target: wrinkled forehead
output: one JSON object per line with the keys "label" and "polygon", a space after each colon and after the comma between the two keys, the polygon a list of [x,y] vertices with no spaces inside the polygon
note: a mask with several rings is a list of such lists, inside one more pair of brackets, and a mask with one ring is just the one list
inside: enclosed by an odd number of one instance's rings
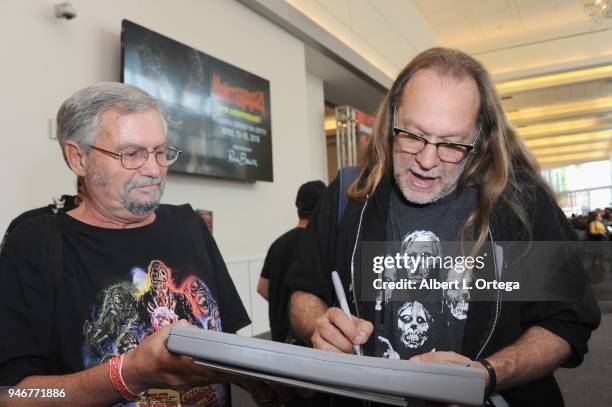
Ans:
{"label": "wrinkled forehead", "polygon": [[470,75],[458,76],[441,73],[431,68],[426,68],[418,71],[406,82],[394,105],[394,121],[398,126],[414,129],[426,134],[432,134],[462,136],[469,136],[475,131],[480,105],[480,93],[475,80]]}
{"label": "wrinkled forehead", "polygon": [[98,125],[98,132],[96,140],[111,145],[132,145],[152,147],[166,143],[166,131],[167,125],[160,112],[152,108],[141,112],[126,112],[117,107],[115,107],[105,111],[100,117]]}

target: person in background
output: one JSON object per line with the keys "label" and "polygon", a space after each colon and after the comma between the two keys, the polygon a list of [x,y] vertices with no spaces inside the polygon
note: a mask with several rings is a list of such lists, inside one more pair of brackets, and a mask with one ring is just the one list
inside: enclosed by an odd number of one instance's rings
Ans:
{"label": "person in background", "polygon": [[280,342],[284,342],[287,338],[289,327],[288,311],[289,293],[285,284],[285,276],[292,261],[297,244],[304,228],[308,225],[309,219],[326,186],[322,181],[311,181],[302,185],[298,191],[295,203],[299,218],[297,226],[276,239],[270,247],[268,251],[258,283],[257,290],[269,303],[269,317],[272,340]]}
{"label": "person in background", "polygon": [[605,224],[604,225],[601,212],[598,210],[593,212],[590,218],[588,226],[589,240],[594,241],[602,241],[606,239],[608,233]]}

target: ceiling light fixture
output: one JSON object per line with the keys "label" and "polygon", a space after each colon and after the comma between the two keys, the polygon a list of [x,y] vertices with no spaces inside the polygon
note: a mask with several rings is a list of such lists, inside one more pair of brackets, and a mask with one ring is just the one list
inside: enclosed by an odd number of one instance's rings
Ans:
{"label": "ceiling light fixture", "polygon": [[536,121],[542,121],[574,116],[599,114],[601,113],[612,112],[612,96],[610,97],[605,97],[592,100],[550,105],[519,109],[507,113],[507,117],[515,126]]}
{"label": "ceiling light fixture", "polygon": [[499,83],[496,85],[498,92],[502,95],[506,95],[512,93],[558,86],[575,83],[591,81],[608,78],[612,77],[612,65],[601,66],[545,75],[520,79]]}
{"label": "ceiling light fixture", "polygon": [[584,7],[587,11],[592,21],[596,22],[600,22],[607,19],[612,19],[612,0],[583,0]]}

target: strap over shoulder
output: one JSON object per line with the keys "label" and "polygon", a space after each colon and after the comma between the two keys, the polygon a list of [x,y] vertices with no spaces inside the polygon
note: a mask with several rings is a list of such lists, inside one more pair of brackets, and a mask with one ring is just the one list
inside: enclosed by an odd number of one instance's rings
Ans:
{"label": "strap over shoulder", "polygon": [[362,169],[359,167],[344,167],[340,168],[338,176],[339,184],[339,190],[338,213],[338,220],[337,224],[339,226],[343,218],[344,213],[349,199],[347,194],[349,186],[360,176]]}

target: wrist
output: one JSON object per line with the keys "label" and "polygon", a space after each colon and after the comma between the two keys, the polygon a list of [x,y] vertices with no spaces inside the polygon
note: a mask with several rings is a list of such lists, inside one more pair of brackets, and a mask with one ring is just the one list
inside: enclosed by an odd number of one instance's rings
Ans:
{"label": "wrist", "polygon": [[137,394],[142,393],[152,386],[147,379],[146,374],[139,369],[138,358],[137,353],[132,350],[125,353],[123,362],[122,373],[123,378],[126,385],[131,391]]}
{"label": "wrist", "polygon": [[485,392],[484,396],[485,400],[489,398],[495,391],[497,386],[497,377],[496,372],[493,366],[487,359],[482,358],[477,360],[483,367],[483,369],[487,371],[487,374],[485,380]]}

